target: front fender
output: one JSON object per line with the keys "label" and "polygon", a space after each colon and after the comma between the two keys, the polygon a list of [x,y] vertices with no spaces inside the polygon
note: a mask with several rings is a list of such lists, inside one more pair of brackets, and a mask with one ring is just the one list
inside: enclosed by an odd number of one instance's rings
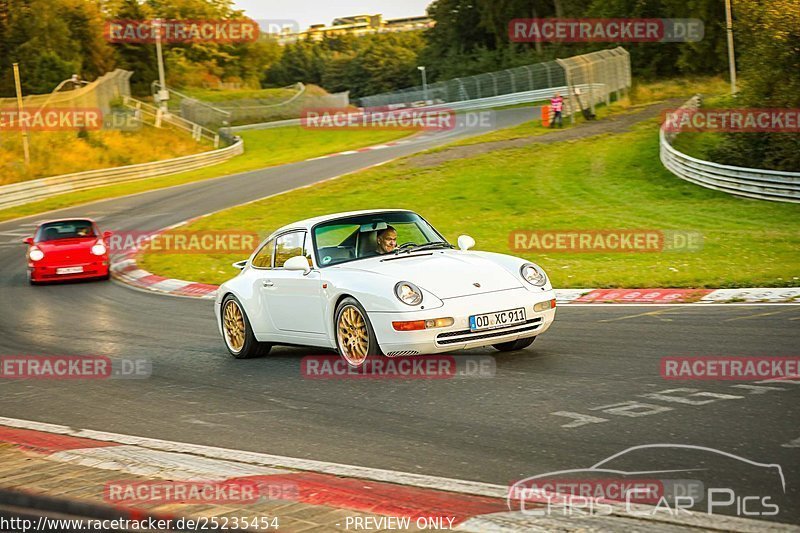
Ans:
{"label": "front fender", "polygon": [[[550,278],[545,269],[536,263],[514,256],[492,252],[478,251],[471,251],[468,253],[473,253],[490,260],[503,268],[520,280],[522,285],[527,289],[533,292],[539,292],[548,291],[553,289]],[[535,287],[523,279],[520,273],[520,269],[523,265],[531,263],[535,265],[543,271],[547,276],[547,283],[542,287]]]}

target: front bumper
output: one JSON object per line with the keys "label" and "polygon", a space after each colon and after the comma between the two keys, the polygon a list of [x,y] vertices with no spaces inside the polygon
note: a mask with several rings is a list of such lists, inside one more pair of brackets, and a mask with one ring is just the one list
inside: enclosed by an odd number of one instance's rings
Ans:
{"label": "front bumper", "polygon": [[[477,295],[443,300],[444,306],[430,310],[395,313],[370,312],[369,317],[382,351],[389,356],[425,355],[486,346],[537,336],[549,328],[555,318],[555,307],[539,313],[534,311],[535,304],[555,299],[554,291],[550,290],[537,293],[522,288]],[[524,307],[527,321],[513,326],[472,332],[469,326],[469,316],[513,309]],[[410,331],[396,331],[392,325],[392,321],[406,321],[431,319],[452,317],[455,323],[449,327]]]}
{"label": "front bumper", "polygon": [[[32,280],[36,282],[78,279],[104,277],[109,274],[109,263],[108,259],[100,259],[96,261],[71,263],[67,264],[47,265],[29,264],[28,268]],[[82,267],[82,272],[69,274],[58,274],[57,269],[66,267]]]}

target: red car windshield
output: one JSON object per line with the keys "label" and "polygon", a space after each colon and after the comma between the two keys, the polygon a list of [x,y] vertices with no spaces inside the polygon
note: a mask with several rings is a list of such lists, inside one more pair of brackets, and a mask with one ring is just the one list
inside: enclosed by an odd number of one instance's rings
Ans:
{"label": "red car windshield", "polygon": [[73,220],[71,221],[62,221],[43,224],[38,230],[35,239],[36,242],[46,242],[67,239],[97,237],[92,221],[84,220]]}

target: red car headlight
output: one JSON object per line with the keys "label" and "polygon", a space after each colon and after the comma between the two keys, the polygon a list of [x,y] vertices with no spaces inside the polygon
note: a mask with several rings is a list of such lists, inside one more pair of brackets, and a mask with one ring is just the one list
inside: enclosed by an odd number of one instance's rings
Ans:
{"label": "red car headlight", "polygon": [[34,261],[38,261],[44,258],[44,253],[38,248],[34,246],[30,248],[29,252],[29,256],[30,260]]}
{"label": "red car headlight", "polygon": [[107,251],[107,249],[105,245],[102,241],[103,240],[98,240],[96,244],[93,245],[91,249],[91,253],[94,255],[100,256],[104,255]]}

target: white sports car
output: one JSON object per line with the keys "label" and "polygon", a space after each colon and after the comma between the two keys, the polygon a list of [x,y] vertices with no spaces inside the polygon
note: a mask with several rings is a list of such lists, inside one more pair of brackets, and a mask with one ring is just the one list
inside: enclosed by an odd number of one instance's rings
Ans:
{"label": "white sports car", "polygon": [[369,355],[397,356],[425,355],[491,345],[501,351],[522,350],[548,329],[555,317],[555,295],[547,276],[539,266],[514,256],[469,250],[475,243],[471,236],[459,236],[457,250],[420,215],[408,210],[376,210],[334,214],[300,221],[281,228],[265,240],[247,260],[233,264],[242,271],[218,289],[214,310],[228,351],[238,359],[266,354],[274,344],[304,345],[336,349],[350,366],[361,366]]}

